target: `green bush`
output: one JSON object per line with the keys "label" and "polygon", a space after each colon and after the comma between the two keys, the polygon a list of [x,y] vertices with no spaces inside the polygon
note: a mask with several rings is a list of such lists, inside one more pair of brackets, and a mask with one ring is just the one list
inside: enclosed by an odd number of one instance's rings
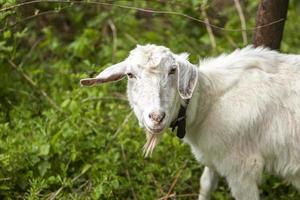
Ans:
{"label": "green bush", "polygon": [[[168,194],[182,195],[182,199],[195,199],[199,186],[199,178],[203,168],[194,159],[188,147],[178,140],[173,133],[167,132],[151,158],[143,158],[141,149],[145,141],[145,135],[138,127],[137,122],[128,105],[125,94],[125,81],[88,89],[79,87],[79,79],[94,75],[106,67],[125,58],[130,50],[137,44],[155,43],[167,46],[176,52],[186,51],[191,53],[191,60],[196,63],[201,57],[216,55],[243,46],[241,32],[233,32],[214,30],[217,47],[213,49],[204,25],[180,15],[173,14],[169,12],[179,12],[199,19],[203,18],[200,8],[203,1],[192,0],[180,1],[109,1],[113,6],[94,4],[90,1],[73,3],[44,2],[28,4],[10,9],[2,9],[18,4],[16,0],[0,1],[1,8],[0,15],[0,143],[0,199],[158,199]],[[300,197],[294,189],[276,178],[266,175],[261,187],[263,199],[299,199]],[[240,29],[240,22],[233,4],[216,7],[207,3],[207,13],[212,23],[227,28]],[[299,53],[300,40],[298,36],[300,24],[287,19],[282,49],[286,52]],[[253,27],[255,23],[256,1],[242,1],[248,27]],[[231,198],[226,185],[223,180],[219,188],[214,194],[214,199],[222,200]],[[296,19],[300,10],[299,1],[293,0],[290,4],[289,19]],[[170,14],[147,13],[138,10],[121,8],[118,5],[165,11]],[[253,32],[248,31],[248,40]]]}

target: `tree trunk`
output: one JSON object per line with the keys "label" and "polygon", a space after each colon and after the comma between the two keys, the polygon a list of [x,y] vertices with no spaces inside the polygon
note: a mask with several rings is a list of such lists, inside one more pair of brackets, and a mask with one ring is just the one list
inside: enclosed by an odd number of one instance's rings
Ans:
{"label": "tree trunk", "polygon": [[[268,47],[272,49],[279,50],[280,48],[280,43],[282,39],[285,21],[287,14],[289,0],[260,0],[260,3],[258,7],[256,18],[256,28],[254,32],[253,38],[253,42],[254,46],[264,46]],[[269,24],[273,22],[277,23]]]}

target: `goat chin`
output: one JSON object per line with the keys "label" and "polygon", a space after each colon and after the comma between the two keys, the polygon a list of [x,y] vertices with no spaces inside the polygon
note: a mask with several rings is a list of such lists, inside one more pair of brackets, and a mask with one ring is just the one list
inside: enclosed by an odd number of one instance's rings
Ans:
{"label": "goat chin", "polygon": [[143,147],[143,155],[146,157],[151,157],[153,151],[156,146],[159,142],[161,137],[161,134],[157,134],[151,133],[147,131],[146,132],[146,136],[147,140],[144,146]]}

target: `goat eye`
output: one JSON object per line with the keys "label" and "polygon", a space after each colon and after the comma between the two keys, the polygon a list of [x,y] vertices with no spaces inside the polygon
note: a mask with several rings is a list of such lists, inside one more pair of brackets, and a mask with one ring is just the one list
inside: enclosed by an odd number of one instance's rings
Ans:
{"label": "goat eye", "polygon": [[175,74],[176,70],[176,68],[172,68],[169,72],[169,75],[174,74]]}
{"label": "goat eye", "polygon": [[127,75],[129,79],[136,78],[135,75],[134,75],[131,73],[127,73]]}

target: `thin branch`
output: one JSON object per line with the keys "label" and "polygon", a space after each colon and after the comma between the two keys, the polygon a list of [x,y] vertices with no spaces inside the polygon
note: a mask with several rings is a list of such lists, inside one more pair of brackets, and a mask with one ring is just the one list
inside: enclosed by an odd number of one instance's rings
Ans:
{"label": "thin branch", "polygon": [[82,100],[81,99],[81,103],[84,103],[89,101],[93,101],[106,100],[115,100],[127,102],[129,101],[125,98],[121,98],[112,96],[107,96],[105,97],[89,97]]}
{"label": "thin branch", "polygon": [[0,32],[2,32],[9,28],[11,28],[19,24],[29,20],[32,19],[33,19],[40,16],[51,14],[57,14],[61,11],[68,8],[72,7],[72,5],[68,6],[66,6],[62,8],[61,8],[58,10],[50,10],[42,12],[26,17],[21,20],[18,21],[11,25],[10,25],[7,27],[0,29]]}
{"label": "thin branch", "polygon": [[61,191],[63,190],[64,186],[61,187],[55,192],[50,195],[48,199],[47,197],[47,200],[54,200]]}
{"label": "thin branch", "polygon": [[125,124],[129,121],[130,118],[133,113],[133,111],[131,111],[125,118],[121,125],[119,127],[116,131],[112,137],[112,138],[116,138],[117,136],[123,128]]}
{"label": "thin branch", "polygon": [[[58,195],[66,186],[64,185],[62,185],[58,190],[52,193],[51,194],[47,199],[48,200],[54,200]],[[83,171],[78,175],[74,177],[71,181],[72,183],[74,182],[88,171],[89,168]]]}
{"label": "thin branch", "polygon": [[247,36],[247,32],[244,30],[247,30],[246,25],[245,17],[243,11],[239,0],[234,0],[235,6],[239,15],[240,20],[241,24],[242,31],[240,32],[242,32],[243,44],[246,45],[248,44]]}
{"label": "thin branch", "polygon": [[29,51],[30,52],[26,54],[22,60],[23,61],[19,64],[19,68],[22,68],[23,66],[26,62],[28,58],[30,58],[34,50],[38,45],[38,44],[45,38],[41,37],[40,38],[36,40]]}
{"label": "thin branch", "polygon": [[83,188],[87,186],[88,186],[89,183],[90,185],[90,179],[87,180],[76,189],[80,191],[81,189],[82,191],[82,187]]}
{"label": "thin branch", "polygon": [[279,23],[286,20],[285,18],[282,18],[274,21],[270,23],[264,25],[246,29],[231,29],[220,27],[219,26],[208,23],[203,20],[196,18],[186,14],[174,11],[167,11],[153,10],[136,7],[129,6],[117,4],[103,2],[91,1],[78,1],[58,0],[34,0],[32,1],[24,2],[16,5],[0,9],[0,12],[2,12],[20,7],[26,5],[37,3],[43,3],[48,2],[53,3],[57,3],[78,4],[90,4],[94,5],[111,6],[117,7],[125,9],[137,10],[142,12],[146,12],[160,14],[166,14],[175,15],[187,18],[194,21],[204,24],[211,27],[219,30],[231,32],[250,31],[263,28],[266,27]]}
{"label": "thin branch", "polygon": [[11,60],[8,61],[11,67],[15,69],[18,73],[20,73],[25,80],[32,86],[36,89],[38,90],[38,91],[49,103],[51,105],[58,111],[61,111],[59,107],[52,98],[50,98],[48,94],[43,90],[37,86],[37,84],[21,69]]}
{"label": "thin branch", "polygon": [[232,36],[231,38],[228,34],[224,34],[226,39],[227,39],[230,45],[234,48],[238,48],[238,46],[234,41],[232,38]]}
{"label": "thin branch", "polygon": [[8,178],[0,178],[0,183],[2,181],[6,181],[11,180],[11,177],[6,177]]}
{"label": "thin branch", "polygon": [[117,32],[116,27],[112,20],[110,18],[108,21],[108,24],[112,32],[113,41],[112,44],[112,60],[113,62],[115,58],[115,54],[117,50]]}
{"label": "thin branch", "polygon": [[162,197],[157,200],[167,200],[169,198],[178,198],[191,197],[195,197],[199,195],[199,194],[194,193],[184,194],[177,194],[173,193],[172,195],[171,193],[169,197]]}
{"label": "thin branch", "polygon": [[153,181],[157,188],[158,186],[159,189],[161,194],[164,194],[165,193],[161,185],[155,178],[153,174],[151,174],[151,176],[153,180]]}
{"label": "thin branch", "polygon": [[215,49],[216,47],[216,42],[214,34],[212,30],[212,27],[207,24],[210,24],[209,20],[207,15],[205,5],[206,7],[206,3],[203,3],[201,6],[201,11],[204,18],[205,24],[209,37],[211,43],[212,49]]}
{"label": "thin branch", "polygon": [[185,160],[183,164],[179,170],[174,178],[172,183],[170,187],[166,196],[164,197],[167,199],[170,197],[171,193],[173,190],[177,182],[179,177],[181,174],[183,170],[186,166],[188,162],[188,160]]}
{"label": "thin branch", "polygon": [[135,44],[139,43],[137,39],[136,39],[131,35],[127,33],[125,33],[125,36],[128,40],[129,41],[134,44]]}
{"label": "thin branch", "polygon": [[[127,163],[127,157],[126,157],[123,145],[121,143],[122,156],[124,163]],[[126,167],[125,170],[126,176],[130,184],[131,184],[131,177],[128,169]],[[130,188],[132,193],[133,197],[134,200],[137,200],[137,197],[133,187]]]}

